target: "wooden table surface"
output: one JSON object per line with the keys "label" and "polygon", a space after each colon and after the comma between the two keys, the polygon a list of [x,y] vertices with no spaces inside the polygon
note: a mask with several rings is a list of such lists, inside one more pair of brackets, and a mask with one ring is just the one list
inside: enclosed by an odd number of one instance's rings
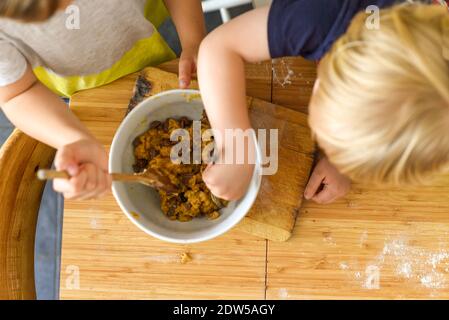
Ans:
{"label": "wooden table surface", "polygon": [[[365,299],[449,298],[449,176],[439,178],[432,186],[416,188],[386,188],[356,184],[346,198],[327,206],[306,202],[300,213],[292,239],[285,243],[274,243],[234,230],[212,241],[188,246],[168,244],[152,238],[136,228],[122,213],[112,196],[96,201],[66,201],[64,213],[60,297],[64,299],[306,299],[320,298]],[[305,112],[316,75],[314,64],[300,59],[283,59],[247,67],[248,91],[249,95]],[[114,133],[124,116],[136,76],[132,75],[104,87],[82,92],[74,96],[71,105],[77,115],[106,147],[110,146]],[[172,62],[161,66],[164,70],[176,72],[176,63]],[[182,265],[180,256],[187,252],[193,260]]]}

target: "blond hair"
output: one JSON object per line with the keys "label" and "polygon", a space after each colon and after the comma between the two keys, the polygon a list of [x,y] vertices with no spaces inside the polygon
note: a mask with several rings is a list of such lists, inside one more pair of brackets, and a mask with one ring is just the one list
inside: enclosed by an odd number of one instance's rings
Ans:
{"label": "blond hair", "polygon": [[55,13],[58,8],[60,1],[58,0],[0,0],[0,17],[2,17],[29,22],[34,22],[43,21],[51,17]]}
{"label": "blond hair", "polygon": [[321,62],[318,71],[319,85],[312,99],[310,124],[315,135],[326,151],[329,159],[341,172],[358,181],[394,184],[412,184],[428,182],[431,176],[448,171],[449,157],[449,65],[445,57],[449,59],[449,14],[445,8],[433,5],[409,4],[396,6],[380,11],[380,28],[371,31],[365,24],[367,16],[364,12],[356,16],[345,35],[340,38]]}

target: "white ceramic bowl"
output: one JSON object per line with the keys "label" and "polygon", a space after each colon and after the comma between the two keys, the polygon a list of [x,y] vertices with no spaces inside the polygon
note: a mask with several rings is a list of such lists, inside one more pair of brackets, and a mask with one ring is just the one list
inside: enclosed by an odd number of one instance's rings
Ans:
{"label": "white ceramic bowl", "polygon": [[[225,208],[220,211],[221,215],[218,219],[212,221],[205,218],[196,218],[189,222],[179,222],[169,220],[160,209],[160,201],[157,192],[151,188],[136,184],[127,184],[115,182],[113,186],[113,193],[119,205],[128,218],[142,230],[150,235],[162,240],[175,243],[195,243],[209,240],[223,234],[240,222],[248,212],[256,199],[260,188],[261,182],[260,150],[257,150],[257,159],[254,174],[249,188],[246,194],[241,200],[231,203]],[[110,153],[109,171],[116,173],[133,173],[132,166],[134,162],[133,143],[134,139],[148,130],[149,124],[155,120],[163,121],[168,118],[177,118],[186,116],[193,120],[200,120],[203,112],[203,106],[198,90],[174,90],[165,92],[147,99],[140,104],[128,115],[119,128],[114,138]]]}

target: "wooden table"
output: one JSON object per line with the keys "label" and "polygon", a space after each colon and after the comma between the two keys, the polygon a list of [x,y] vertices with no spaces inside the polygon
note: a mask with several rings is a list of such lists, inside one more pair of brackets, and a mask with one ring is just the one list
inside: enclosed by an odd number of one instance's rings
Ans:
{"label": "wooden table", "polygon": [[[300,213],[293,237],[288,243],[275,243],[260,239],[235,230],[215,240],[206,243],[185,246],[168,244],[152,238],[139,230],[123,215],[112,196],[99,201],[65,202],[60,295],[62,299],[233,299],[376,298],[449,298],[449,176],[439,178],[432,186],[417,188],[380,188],[373,186],[356,184],[346,198],[327,206],[307,202]],[[248,90],[249,95],[305,112],[315,77],[315,65],[300,59],[284,59],[247,66]],[[73,99],[71,105],[77,115],[105,146],[109,147],[116,129],[124,116],[136,75],[132,75],[104,87],[79,93]],[[180,255],[187,252],[193,260],[182,265]],[[172,62],[161,66],[166,71],[176,71],[176,64]]]}

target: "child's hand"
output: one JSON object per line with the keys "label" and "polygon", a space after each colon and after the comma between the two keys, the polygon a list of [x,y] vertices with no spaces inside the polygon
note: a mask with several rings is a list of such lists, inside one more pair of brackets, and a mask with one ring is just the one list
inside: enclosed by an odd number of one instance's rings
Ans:
{"label": "child's hand", "polygon": [[237,165],[217,164],[208,167],[203,174],[203,179],[207,186],[215,196],[228,201],[238,200],[244,196],[247,191],[254,172],[254,165],[248,164]]}
{"label": "child's hand", "polygon": [[192,75],[197,72],[197,67],[198,47],[194,47],[188,48],[183,49],[180,59],[179,64],[179,85],[181,89],[187,89],[190,85],[192,79]]}
{"label": "child's hand", "polygon": [[318,163],[314,169],[307,186],[304,195],[307,200],[312,200],[320,204],[329,204],[340,198],[345,196],[350,191],[351,185],[351,181],[346,177],[340,173],[338,171],[326,158],[322,158]]}
{"label": "child's hand", "polygon": [[66,199],[83,200],[101,197],[110,190],[112,182],[108,170],[108,156],[103,146],[94,140],[82,140],[65,146],[58,150],[55,159],[55,165],[57,170],[65,170],[73,177],[69,180],[58,179],[54,181],[54,189],[58,192],[63,193]]}

